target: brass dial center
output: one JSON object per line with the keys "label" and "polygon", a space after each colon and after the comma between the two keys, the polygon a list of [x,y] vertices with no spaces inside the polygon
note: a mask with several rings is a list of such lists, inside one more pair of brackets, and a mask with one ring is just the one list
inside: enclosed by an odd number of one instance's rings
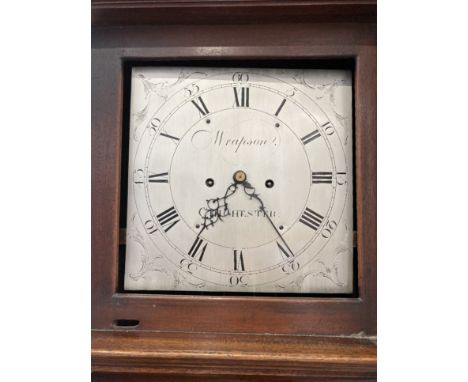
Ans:
{"label": "brass dial center", "polygon": [[234,181],[238,183],[242,183],[246,181],[247,177],[246,173],[244,171],[240,170],[239,170],[235,172],[233,176]]}

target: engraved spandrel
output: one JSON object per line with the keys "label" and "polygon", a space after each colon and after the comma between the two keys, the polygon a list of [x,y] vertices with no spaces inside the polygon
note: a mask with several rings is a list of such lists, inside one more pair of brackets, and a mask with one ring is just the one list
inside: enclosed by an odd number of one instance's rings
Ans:
{"label": "engraved spandrel", "polygon": [[189,277],[182,273],[175,271],[174,270],[173,275],[175,282],[175,289],[183,290],[190,289],[188,290],[197,289],[201,289],[205,287],[206,286],[206,282],[199,280],[189,278]]}
{"label": "engraved spandrel", "polygon": [[319,280],[319,279],[326,280],[326,283],[319,283],[323,286],[319,289],[323,292],[330,290],[331,285],[340,288],[346,287],[345,276],[347,260],[352,258],[352,249],[348,247],[345,239],[335,246],[331,256],[327,255],[319,257],[301,271],[297,272],[282,280],[274,285],[275,289],[282,292],[297,293],[308,293],[311,289],[310,285],[317,285],[314,279]]}
{"label": "engraved spandrel", "polygon": [[161,266],[158,262],[162,257],[158,255],[150,255],[146,247],[144,235],[140,231],[136,223],[135,225],[137,217],[134,213],[127,228],[127,247],[132,245],[137,248],[137,252],[140,264],[138,271],[128,274],[130,278],[136,281],[145,276],[149,272],[165,272]]}
{"label": "engraved spandrel", "polygon": [[[353,248],[349,244],[352,240],[353,233],[345,222],[343,225],[338,228],[342,232],[338,236],[342,239],[334,243],[332,248],[329,252],[313,261],[310,267],[310,272],[304,278],[310,277],[327,280],[338,287],[344,287],[347,283],[347,271],[346,264],[350,264],[353,254]],[[303,281],[307,284],[307,279]]]}
{"label": "engraved spandrel", "polygon": [[334,124],[338,125],[345,131],[350,128],[352,123],[347,111],[341,109],[340,101],[342,97],[340,93],[344,86],[352,87],[350,78],[334,79],[330,79],[327,75],[323,74],[323,78],[315,74],[311,79],[305,71],[300,71],[297,75],[293,76],[293,80],[304,86],[305,90],[316,100],[320,102],[321,106],[325,106],[329,111],[333,113]]}
{"label": "engraved spandrel", "polygon": [[[132,118],[134,118],[134,123],[137,125],[139,125],[145,118],[147,114],[148,110],[148,104],[146,104],[143,109],[138,111],[134,113],[132,113]],[[136,137],[135,138],[136,140]]]}
{"label": "engraved spandrel", "polygon": [[345,286],[343,282],[339,280],[339,268],[338,264],[334,261],[331,265],[327,265],[324,261],[321,260],[314,263],[313,271],[305,275],[303,281],[305,281],[309,276],[316,277],[321,277],[327,279],[335,285],[340,287]]}
{"label": "engraved spandrel", "polygon": [[131,113],[133,132],[132,136],[135,141],[139,140],[141,127],[147,125],[149,119],[151,114],[167,101],[169,97],[177,91],[187,86],[187,82],[206,77],[208,74],[197,71],[187,71],[181,70],[175,79],[165,80],[154,80],[154,77],[149,78],[143,74],[139,73],[133,77],[133,81],[137,84],[132,85],[134,92],[138,91],[138,84],[143,88],[139,90],[143,94],[139,96],[136,95],[132,98],[140,100],[139,105],[132,105],[132,109],[137,109]]}
{"label": "engraved spandrel", "polygon": [[153,282],[156,278],[159,283],[163,283],[172,289],[177,290],[187,290],[203,288],[206,284],[205,282],[191,278],[190,275],[173,268],[167,262],[163,256],[159,254],[151,247],[151,243],[146,242],[146,238],[139,227],[137,215],[134,213],[127,228],[127,246],[133,246],[134,259],[137,255],[139,263],[137,271],[128,273],[128,277],[135,282]]}
{"label": "engraved spandrel", "polygon": [[[300,274],[293,275],[293,280],[290,282],[291,276],[287,278],[283,281],[275,284],[275,288],[282,292],[299,293],[309,293],[311,289],[308,280],[310,278],[320,278],[325,279],[337,287],[341,287],[346,286],[344,282],[340,280],[340,266],[338,262],[334,261],[330,264],[325,263],[323,260],[319,260],[312,263],[308,270]],[[323,292],[329,289],[325,284]]]}
{"label": "engraved spandrel", "polygon": [[181,70],[175,79],[158,80],[150,79],[146,77],[140,73],[135,77],[138,78],[143,82],[145,90],[145,96],[150,97],[152,93],[160,98],[159,103],[167,101],[168,97],[172,95],[176,91],[177,91],[187,85],[184,85],[191,80],[196,80],[207,77],[207,74],[202,72],[196,71],[189,71]]}
{"label": "engraved spandrel", "polygon": [[301,289],[302,278],[293,279],[295,280],[275,284],[274,287],[277,292],[286,293],[292,293],[300,291]]}

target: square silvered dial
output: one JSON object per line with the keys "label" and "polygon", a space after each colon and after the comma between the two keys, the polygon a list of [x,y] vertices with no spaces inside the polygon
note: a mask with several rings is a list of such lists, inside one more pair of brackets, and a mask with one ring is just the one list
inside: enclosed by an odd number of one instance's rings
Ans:
{"label": "square silvered dial", "polygon": [[298,69],[247,69],[180,67],[133,67],[131,86],[126,251],[124,288],[128,290],[257,293],[351,293],[353,284],[353,159],[352,72],[348,70]]}

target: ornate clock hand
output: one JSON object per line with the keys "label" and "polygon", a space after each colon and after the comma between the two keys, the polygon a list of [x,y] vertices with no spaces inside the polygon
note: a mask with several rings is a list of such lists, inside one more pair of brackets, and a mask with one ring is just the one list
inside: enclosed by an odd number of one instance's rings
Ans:
{"label": "ornate clock hand", "polygon": [[251,198],[253,198],[256,200],[260,203],[260,211],[262,211],[274,229],[280,239],[286,247],[288,251],[292,254],[293,254],[293,252],[277,228],[268,214],[265,207],[263,202],[255,191],[255,189],[250,183],[245,180],[244,180],[243,184],[244,188],[244,192]]}
{"label": "ornate clock hand", "polygon": [[226,200],[234,194],[237,190],[238,184],[243,184],[246,180],[246,173],[240,170],[234,173],[233,177],[234,183],[231,184],[227,189],[224,196],[221,198],[215,198],[207,200],[207,208],[203,207],[198,211],[203,220],[202,230],[198,233],[201,234],[204,230],[204,229],[214,225],[218,220],[223,221],[222,218],[226,216],[230,213]]}
{"label": "ornate clock hand", "polygon": [[200,208],[199,213],[203,220],[202,228],[199,234],[209,227],[214,225],[218,220],[223,221],[223,217],[228,216],[230,212],[226,200],[234,194],[237,190],[237,183],[232,183],[227,189],[223,197],[219,198],[215,198],[206,200],[207,206]]}

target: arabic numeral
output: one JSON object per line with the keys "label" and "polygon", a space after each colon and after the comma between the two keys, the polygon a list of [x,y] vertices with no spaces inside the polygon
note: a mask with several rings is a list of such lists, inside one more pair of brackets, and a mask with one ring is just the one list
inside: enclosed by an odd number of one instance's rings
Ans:
{"label": "arabic numeral", "polygon": [[336,180],[338,185],[343,185],[347,183],[346,172],[337,172],[336,175]]}
{"label": "arabic numeral", "polygon": [[179,264],[179,267],[185,272],[191,274],[197,269],[197,265],[193,262],[187,259],[182,259]]}
{"label": "arabic numeral", "polygon": [[327,122],[321,125],[321,126],[324,130],[326,134],[330,136],[334,134],[335,130],[334,126],[329,122]]}
{"label": "arabic numeral", "polygon": [[232,275],[229,280],[231,286],[240,286],[244,287],[248,285],[244,279],[244,276],[242,276]]}
{"label": "arabic numeral", "polygon": [[199,92],[200,90],[199,86],[195,84],[190,84],[190,85],[185,88],[184,87],[185,97],[188,98],[189,98],[193,96]]}
{"label": "arabic numeral", "polygon": [[137,184],[143,184],[144,182],[144,173],[143,169],[138,169],[133,171],[135,172],[133,173],[134,177],[134,183]]}
{"label": "arabic numeral", "polygon": [[329,220],[322,231],[322,237],[326,238],[327,239],[331,237],[332,233],[335,229],[337,226],[337,225],[336,221],[332,220],[331,221]]}
{"label": "arabic numeral", "polygon": [[157,131],[161,123],[161,121],[159,118],[155,117],[153,117],[150,122],[148,126],[152,134],[155,134]]}
{"label": "arabic numeral", "polygon": [[295,94],[295,89],[293,88],[290,89],[285,91],[286,96],[289,97],[293,97]]}
{"label": "arabic numeral", "polygon": [[235,72],[232,77],[232,81],[235,82],[248,82],[249,80],[249,74],[245,72]]}
{"label": "arabic numeral", "polygon": [[292,260],[290,261],[289,261],[282,267],[282,271],[288,274],[295,272],[300,269],[300,263],[296,260]]}
{"label": "arabic numeral", "polygon": [[152,234],[157,231],[157,228],[154,222],[150,218],[150,220],[145,221],[144,225],[146,230],[149,234]]}

